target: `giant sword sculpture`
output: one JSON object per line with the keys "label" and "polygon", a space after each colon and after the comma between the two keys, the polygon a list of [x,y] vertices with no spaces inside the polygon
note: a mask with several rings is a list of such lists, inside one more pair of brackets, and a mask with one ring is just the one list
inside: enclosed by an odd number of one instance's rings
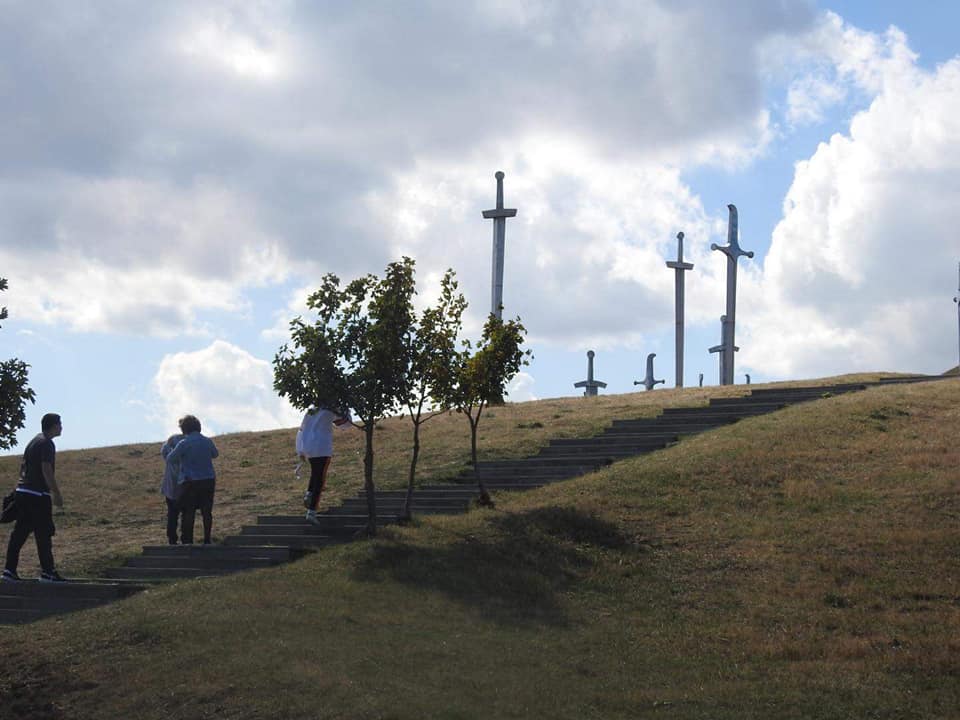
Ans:
{"label": "giant sword sculpture", "polygon": [[755,254],[751,251],[744,251],[740,248],[738,240],[738,215],[737,208],[731,203],[728,207],[729,212],[728,229],[728,245],[723,247],[711,243],[711,250],[718,250],[724,253],[727,257],[726,313],[723,319],[721,342],[721,385],[734,385],[734,367],[737,263],[739,256],[746,256],[751,259]]}
{"label": "giant sword sculpture", "polygon": [[684,295],[685,287],[684,272],[692,269],[695,265],[683,262],[683,247],[684,233],[680,232],[676,235],[678,243],[678,255],[676,261],[667,261],[666,266],[675,270],[675,368],[676,375],[675,387],[683,388],[684,342]]}
{"label": "giant sword sculpture", "polygon": [[484,219],[493,219],[493,246],[491,311],[498,319],[502,319],[504,258],[505,248],[505,225],[506,218],[516,216],[518,210],[504,208],[503,189],[504,172],[498,171],[495,176],[497,182],[496,205],[494,209],[481,212]]}

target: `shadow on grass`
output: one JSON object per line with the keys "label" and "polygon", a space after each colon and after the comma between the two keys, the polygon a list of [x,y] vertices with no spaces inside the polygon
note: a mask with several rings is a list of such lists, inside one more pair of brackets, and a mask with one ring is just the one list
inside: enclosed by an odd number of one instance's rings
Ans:
{"label": "shadow on grass", "polygon": [[426,547],[406,542],[402,539],[381,539],[374,544],[371,557],[354,570],[354,579],[363,582],[375,582],[388,579],[441,593],[476,610],[488,619],[510,625],[536,623],[564,625],[567,619],[559,599],[571,587],[582,580],[594,563],[590,556],[597,549],[617,550],[627,547],[628,541],[615,525],[571,508],[543,508],[526,512],[491,516],[483,537],[467,534],[439,547]]}

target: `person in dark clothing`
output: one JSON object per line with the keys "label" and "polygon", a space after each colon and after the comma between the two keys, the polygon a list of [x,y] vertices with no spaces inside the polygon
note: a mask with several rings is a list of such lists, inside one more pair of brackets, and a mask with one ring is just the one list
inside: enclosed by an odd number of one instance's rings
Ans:
{"label": "person in dark clothing", "polygon": [[181,469],[179,474],[181,519],[181,543],[192,544],[196,509],[200,510],[203,522],[204,544],[211,544],[212,516],[216,481],[213,460],[218,457],[218,451],[213,441],[201,434],[201,424],[198,418],[192,415],[185,415],[178,423],[184,436],[166,457],[168,463],[179,463]]}
{"label": "person in dark clothing", "polygon": [[55,567],[52,550],[52,538],[55,532],[52,514],[52,506],[63,508],[63,501],[55,476],[55,458],[56,450],[53,439],[62,433],[62,423],[59,414],[49,413],[43,416],[41,423],[42,432],[32,439],[25,450],[21,467],[21,478],[16,489],[17,520],[9,539],[2,581],[15,582],[19,580],[17,573],[20,551],[32,531],[34,535],[41,566],[40,582],[64,582]]}

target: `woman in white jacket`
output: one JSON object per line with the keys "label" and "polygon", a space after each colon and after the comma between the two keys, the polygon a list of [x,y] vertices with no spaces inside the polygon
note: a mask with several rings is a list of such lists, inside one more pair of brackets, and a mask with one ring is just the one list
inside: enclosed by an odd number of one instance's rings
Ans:
{"label": "woman in white jacket", "polygon": [[307,521],[316,524],[316,511],[321,494],[325,488],[327,473],[333,452],[333,426],[344,428],[352,423],[349,413],[340,415],[326,408],[312,408],[305,414],[296,438],[296,452],[301,459],[309,460],[311,472],[308,487],[304,497]]}

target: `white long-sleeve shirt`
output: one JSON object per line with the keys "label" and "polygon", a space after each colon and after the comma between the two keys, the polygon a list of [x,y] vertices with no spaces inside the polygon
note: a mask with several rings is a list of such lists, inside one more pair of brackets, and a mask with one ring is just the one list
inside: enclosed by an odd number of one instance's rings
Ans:
{"label": "white long-sleeve shirt", "polygon": [[[349,413],[345,418],[327,409],[322,409],[308,411],[302,421],[300,429],[297,434],[296,443],[297,454],[307,457],[329,457],[333,455],[333,437],[332,432],[335,421],[343,419],[350,420]],[[341,429],[348,427],[347,423],[340,425]]]}

